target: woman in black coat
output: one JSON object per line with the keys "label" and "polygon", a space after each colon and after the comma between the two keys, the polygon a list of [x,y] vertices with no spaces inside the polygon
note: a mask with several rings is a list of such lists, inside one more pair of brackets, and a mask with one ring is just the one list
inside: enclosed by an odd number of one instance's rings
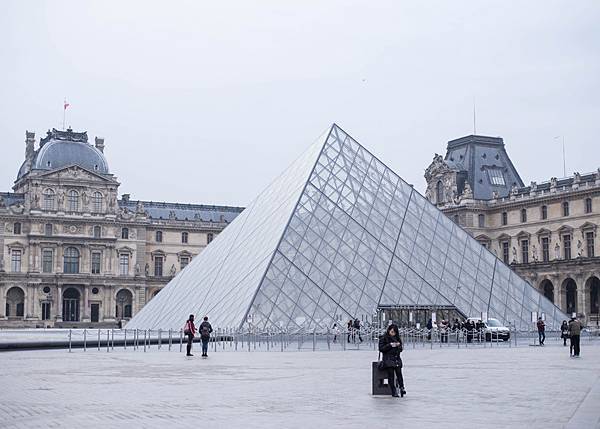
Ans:
{"label": "woman in black coat", "polygon": [[406,394],[404,387],[402,372],[402,362],[400,355],[403,349],[402,341],[401,341],[397,325],[392,324],[387,327],[385,334],[380,337],[379,342],[379,350],[382,354],[382,365],[387,370],[388,376],[388,383],[390,387],[392,396],[397,397],[399,396],[394,381],[394,374],[395,374],[400,391],[401,397]]}

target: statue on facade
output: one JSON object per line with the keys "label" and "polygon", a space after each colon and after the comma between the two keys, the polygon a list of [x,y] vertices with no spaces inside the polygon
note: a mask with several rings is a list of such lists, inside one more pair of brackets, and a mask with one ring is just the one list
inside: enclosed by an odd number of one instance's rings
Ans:
{"label": "statue on facade", "polygon": [[517,263],[517,251],[515,247],[513,247],[512,250],[512,257],[513,255],[512,263]]}
{"label": "statue on facade", "polygon": [[467,182],[465,182],[464,187],[462,194],[462,198],[467,199],[472,199],[473,197],[473,192],[471,187],[469,183]]}
{"label": "statue on facade", "polygon": [[513,184],[511,188],[511,195],[517,195],[518,193],[518,188],[516,184]]}
{"label": "statue on facade", "polygon": [[556,189],[557,185],[557,179],[556,177],[552,177],[550,180],[550,185],[551,189]]}
{"label": "statue on facade", "polygon": [[538,262],[538,256],[537,249],[535,245],[533,245],[532,248],[532,258],[534,262]]}
{"label": "statue on facade", "polygon": [[146,263],[145,266],[144,270],[145,276],[149,276],[149,270],[150,268],[148,263]]}
{"label": "statue on facade", "polygon": [[143,203],[140,201],[138,201],[136,205],[136,213],[139,214],[143,214],[145,213],[145,209]]}
{"label": "statue on facade", "polygon": [[577,245],[577,257],[579,258],[583,256],[583,245],[581,241],[582,240],[578,240]]}
{"label": "statue on facade", "polygon": [[63,190],[59,190],[57,197],[58,205],[59,209],[62,208],[64,201],[65,196],[65,192]]}
{"label": "statue on facade", "polygon": [[560,246],[558,242],[557,242],[555,246],[555,259],[558,260],[560,259]]}
{"label": "statue on facade", "polygon": [[499,193],[497,191],[493,191],[492,194],[492,199],[498,199],[499,197]]}
{"label": "statue on facade", "polygon": [[136,263],[134,266],[134,268],[135,276],[139,276],[141,272],[140,266],[139,263]]}
{"label": "statue on facade", "polygon": [[0,258],[0,272],[4,272],[4,262],[3,258]]}
{"label": "statue on facade", "polygon": [[574,172],[574,183],[578,184],[579,183],[581,182],[581,174],[578,172]]}
{"label": "statue on facade", "polygon": [[6,207],[5,206],[5,204],[4,199],[0,194],[0,208]]}
{"label": "statue on facade", "polygon": [[176,269],[174,264],[173,263],[170,269],[170,275],[173,276],[176,274]]}

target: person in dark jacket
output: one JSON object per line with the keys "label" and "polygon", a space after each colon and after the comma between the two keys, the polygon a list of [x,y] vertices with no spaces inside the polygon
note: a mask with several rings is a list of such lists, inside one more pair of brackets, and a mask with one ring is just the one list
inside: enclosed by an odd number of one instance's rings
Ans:
{"label": "person in dark jacket", "polygon": [[545,337],[545,324],[541,317],[538,317],[537,324],[538,333],[540,345],[542,346],[544,345]]}
{"label": "person in dark jacket", "polygon": [[567,344],[567,339],[569,339],[569,328],[568,324],[566,320],[563,320],[560,330],[561,330],[561,337],[563,340],[563,346],[566,346]]}
{"label": "person in dark jacket", "polygon": [[207,358],[208,343],[209,345],[210,335],[213,331],[211,324],[208,322],[208,318],[206,315],[199,327],[199,331],[202,343],[202,356]]}
{"label": "person in dark jacket", "polygon": [[354,328],[355,335],[357,335],[360,342],[362,343],[363,341],[362,337],[360,333],[361,324],[359,320],[360,319],[355,319],[353,323],[353,330]]}
{"label": "person in dark jacket", "polygon": [[196,329],[194,323],[194,316],[195,315],[191,314],[185,324],[184,329],[184,334],[187,338],[187,351],[186,356],[194,356],[191,354],[192,344],[196,333]]}
{"label": "person in dark jacket", "polygon": [[575,357],[579,357],[580,353],[580,334],[583,327],[582,323],[574,316],[569,323],[569,331],[570,339],[573,355]]}
{"label": "person in dark jacket", "polygon": [[399,397],[394,379],[394,375],[400,390],[401,397],[406,394],[402,373],[402,361],[400,355],[403,349],[402,341],[401,341],[397,325],[392,324],[387,327],[385,334],[380,337],[379,342],[379,350],[382,354],[382,364],[388,374],[388,383],[393,397]]}

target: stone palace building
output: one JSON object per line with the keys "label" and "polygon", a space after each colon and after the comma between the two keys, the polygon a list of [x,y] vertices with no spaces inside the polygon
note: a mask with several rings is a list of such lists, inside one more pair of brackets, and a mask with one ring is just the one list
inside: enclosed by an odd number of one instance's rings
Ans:
{"label": "stone palace building", "polygon": [[96,137],[93,145],[89,143],[87,133],[52,129],[40,142],[36,150],[34,133],[26,132],[25,160],[19,170],[12,192],[0,193],[0,327],[75,326],[114,326],[132,317],[202,250],[241,212],[242,208],[173,203],[162,203],[132,200],[127,193],[118,198],[119,181],[110,173],[104,153],[104,139]]}
{"label": "stone palace building", "polygon": [[560,179],[554,178],[540,183],[532,182],[526,187],[509,157],[502,138],[472,135],[448,142],[446,156],[436,155],[424,174],[427,184],[426,196],[447,215],[493,252],[568,314],[576,313],[590,324],[599,324],[600,284],[600,246],[597,239],[597,229],[600,224],[600,170],[587,174],[576,173],[572,176]]}

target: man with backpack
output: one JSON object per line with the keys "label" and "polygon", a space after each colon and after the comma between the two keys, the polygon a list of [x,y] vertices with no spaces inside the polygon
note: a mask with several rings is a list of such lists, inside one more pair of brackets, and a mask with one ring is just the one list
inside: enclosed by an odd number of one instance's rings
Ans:
{"label": "man with backpack", "polygon": [[544,344],[545,338],[545,324],[542,318],[543,317],[538,317],[537,326],[540,345],[541,346],[545,345]]}
{"label": "man with backpack", "polygon": [[208,318],[206,315],[199,327],[199,331],[202,343],[202,357],[207,357],[208,343],[209,345],[210,335],[213,331],[211,324],[208,322]]}

